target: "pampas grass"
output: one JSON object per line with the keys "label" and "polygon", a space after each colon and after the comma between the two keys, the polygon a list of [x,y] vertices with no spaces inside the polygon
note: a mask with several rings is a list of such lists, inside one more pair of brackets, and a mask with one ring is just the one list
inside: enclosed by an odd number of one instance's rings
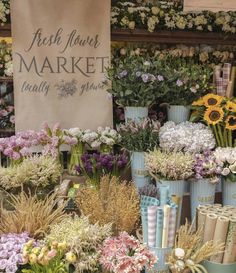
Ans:
{"label": "pampas grass", "polygon": [[104,176],[100,182],[100,189],[97,190],[93,188],[89,187],[84,187],[78,190],[78,195],[76,201],[83,214],[89,217],[91,223],[99,222],[100,226],[109,223],[113,223],[113,234],[118,235],[120,231],[125,231],[131,234],[135,230],[136,230],[139,219],[140,214],[139,209],[139,199],[137,191],[134,184],[128,183],[125,181],[120,182],[118,177],[114,177]]}
{"label": "pampas grass", "polygon": [[58,201],[55,194],[49,195],[43,200],[38,200],[36,196],[28,195],[22,191],[18,196],[10,195],[10,199],[9,204],[13,207],[14,211],[5,211],[1,206],[0,213],[1,217],[0,222],[0,233],[4,234],[13,233],[17,233],[28,232],[30,236],[36,238],[40,238],[44,237],[49,230],[51,225],[61,222],[67,215],[64,214],[64,209],[67,203],[63,202],[58,208],[57,205]]}

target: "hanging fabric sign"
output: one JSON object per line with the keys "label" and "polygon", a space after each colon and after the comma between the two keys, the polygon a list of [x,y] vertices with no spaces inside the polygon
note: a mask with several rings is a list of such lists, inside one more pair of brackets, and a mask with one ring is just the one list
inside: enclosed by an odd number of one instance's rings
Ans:
{"label": "hanging fabric sign", "polygon": [[112,103],[107,94],[105,86],[103,85],[104,75],[110,59],[110,0],[39,0],[11,0],[12,31],[13,39],[14,92],[16,117],[16,130],[39,129],[45,120],[51,125],[59,121],[62,127],[66,128],[78,126],[84,129],[95,129],[99,126],[112,126]]}

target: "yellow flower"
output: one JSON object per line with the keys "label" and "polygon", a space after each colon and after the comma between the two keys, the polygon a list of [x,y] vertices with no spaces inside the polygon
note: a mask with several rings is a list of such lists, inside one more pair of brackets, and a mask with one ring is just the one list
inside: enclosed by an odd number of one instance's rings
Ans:
{"label": "yellow flower", "polygon": [[204,104],[204,102],[202,98],[198,99],[198,100],[193,102],[192,105],[195,106],[203,106]]}
{"label": "yellow flower", "polygon": [[35,247],[32,249],[32,253],[38,255],[39,254],[41,249],[39,247]]}
{"label": "yellow flower", "polygon": [[204,114],[204,120],[209,124],[215,125],[216,124],[222,121],[224,116],[224,112],[223,111],[220,107],[214,106],[208,108],[207,109]]}
{"label": "yellow flower", "polygon": [[229,115],[226,120],[225,122],[226,124],[226,129],[231,130],[236,130],[236,117],[232,115]]}
{"label": "yellow flower", "polygon": [[214,106],[219,106],[223,100],[224,98],[224,97],[210,93],[208,94],[203,97],[202,98],[203,101],[205,106],[207,107]]}
{"label": "yellow flower", "polygon": [[66,252],[66,260],[70,263],[75,263],[77,259],[76,255],[72,252],[68,252],[67,254]]}
{"label": "yellow flower", "polygon": [[236,112],[236,103],[235,103],[231,101],[227,101],[225,108],[229,111],[234,112]]}
{"label": "yellow flower", "polygon": [[58,243],[58,248],[63,250],[67,249],[67,243],[65,241],[61,243]]}
{"label": "yellow flower", "polygon": [[32,253],[29,255],[29,260],[31,264],[35,264],[37,262],[37,258],[36,254]]}

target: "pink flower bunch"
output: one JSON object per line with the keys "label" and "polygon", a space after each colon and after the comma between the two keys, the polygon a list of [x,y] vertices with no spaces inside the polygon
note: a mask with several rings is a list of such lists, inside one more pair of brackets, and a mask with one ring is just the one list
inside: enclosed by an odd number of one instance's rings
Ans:
{"label": "pink flower bunch", "polygon": [[111,272],[118,273],[124,273],[122,272],[131,273],[139,273],[145,267],[150,270],[154,265],[157,261],[156,257],[146,246],[142,244],[134,237],[123,231],[118,237],[114,237],[108,238],[104,241],[101,251],[101,255],[100,262],[103,267],[107,270]]}
{"label": "pink flower bunch", "polygon": [[20,132],[13,136],[6,138],[0,138],[0,151],[2,151],[4,155],[5,155],[14,160],[19,160],[23,158],[21,157],[29,156],[32,152],[30,149],[31,147],[39,145],[39,142],[36,131],[31,130],[23,132]]}
{"label": "pink flower bunch", "polygon": [[42,150],[43,155],[49,155],[53,157],[58,157],[61,145],[66,144],[70,146],[77,144],[77,138],[75,137],[69,136],[65,134],[64,130],[62,130],[59,123],[56,123],[51,129],[49,126],[46,122],[43,124],[43,128],[38,134],[38,138],[40,142],[41,145],[43,145],[43,152]]}

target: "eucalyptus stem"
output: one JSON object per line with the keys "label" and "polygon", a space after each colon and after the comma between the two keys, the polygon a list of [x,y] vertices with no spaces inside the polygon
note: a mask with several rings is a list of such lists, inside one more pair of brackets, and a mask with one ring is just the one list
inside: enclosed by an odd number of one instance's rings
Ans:
{"label": "eucalyptus stem", "polygon": [[220,125],[219,124],[215,125],[217,126],[218,131],[221,142],[222,146],[221,144],[221,147],[225,147],[224,139],[223,136]]}
{"label": "eucalyptus stem", "polygon": [[212,125],[212,126],[216,140],[218,148],[219,146],[220,148],[221,144],[220,139],[216,128],[215,125]]}

